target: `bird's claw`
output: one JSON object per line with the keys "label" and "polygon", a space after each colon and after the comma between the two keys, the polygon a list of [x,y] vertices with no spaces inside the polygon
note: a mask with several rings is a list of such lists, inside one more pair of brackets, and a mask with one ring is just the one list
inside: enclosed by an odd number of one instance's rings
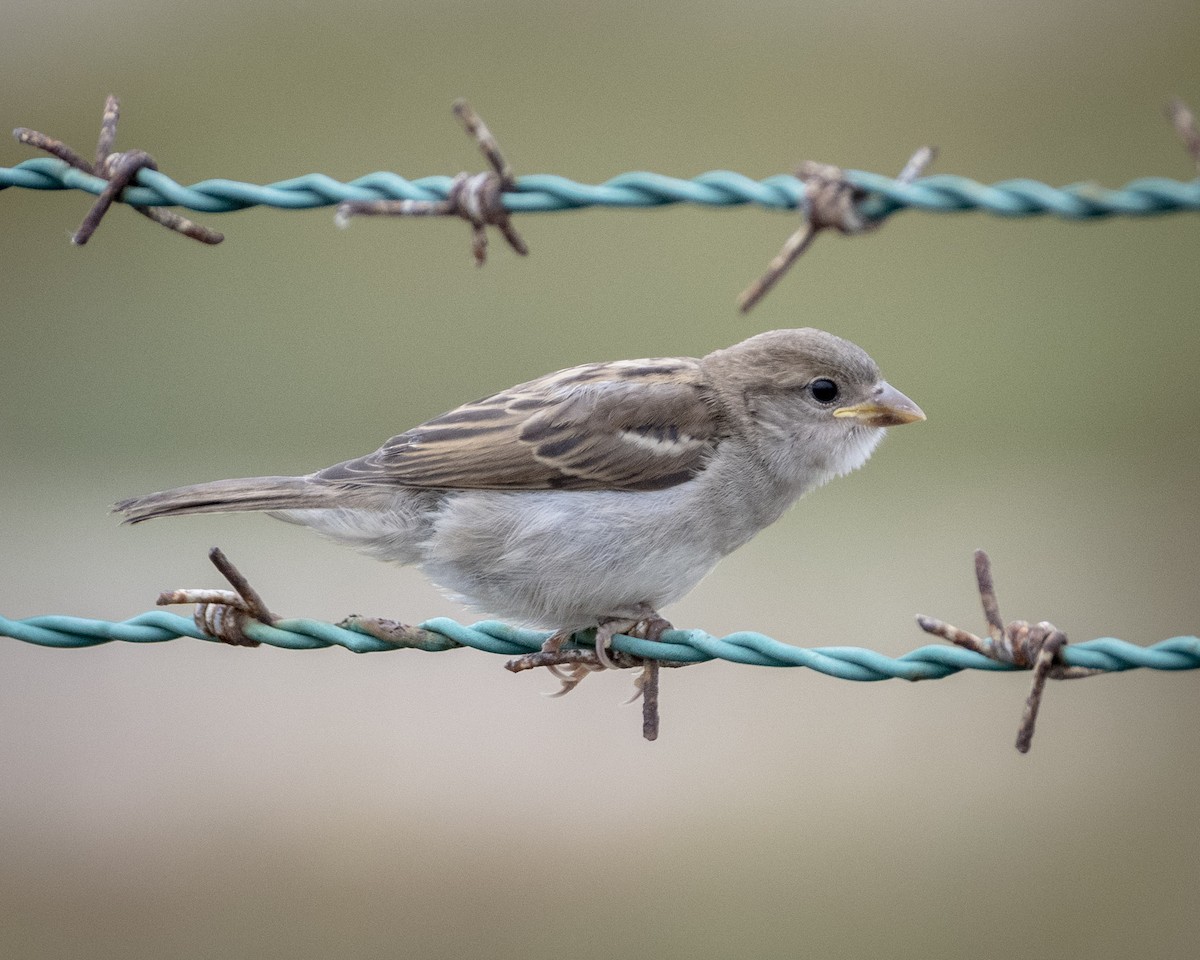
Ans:
{"label": "bird's claw", "polygon": [[622,705],[628,705],[644,698],[647,687],[657,678],[653,675],[658,665],[655,661],[646,661],[637,677],[633,680],[634,692]]}
{"label": "bird's claw", "polygon": [[554,676],[560,680],[561,685],[560,689],[554,692],[544,692],[543,696],[550,698],[559,698],[571,692],[593,671],[605,668],[581,662],[572,665],[568,670],[557,664],[548,664],[547,668]]}

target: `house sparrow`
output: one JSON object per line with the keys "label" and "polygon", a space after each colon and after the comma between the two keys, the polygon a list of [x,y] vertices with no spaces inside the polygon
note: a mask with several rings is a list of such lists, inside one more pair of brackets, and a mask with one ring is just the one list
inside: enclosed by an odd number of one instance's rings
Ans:
{"label": "house sparrow", "polygon": [[692,589],[720,560],[774,521],[804,493],[865,463],[889,427],[925,419],[918,406],[882,379],[874,361],[858,346],[818,329],[791,329],[763,333],[699,359],[682,357],[591,363],[552,373],[450,411],[391,439],[375,452],[305,476],[232,479],[187,486],[122,501],[114,506],[131,523],[168,515],[233,511],[265,511],[385,560],[418,565],[437,583],[478,608],[523,625],[553,628],[547,649],[556,651],[575,631],[595,626],[597,656],[608,664],[605,646],[615,633],[666,625],[656,612]]}

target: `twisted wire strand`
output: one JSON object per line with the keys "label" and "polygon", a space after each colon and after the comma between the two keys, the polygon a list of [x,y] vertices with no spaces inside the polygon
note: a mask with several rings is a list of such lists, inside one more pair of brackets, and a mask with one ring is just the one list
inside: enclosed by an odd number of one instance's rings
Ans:
{"label": "twisted wire strand", "polygon": [[[860,647],[842,646],[804,648],[786,644],[756,632],[742,631],[719,638],[700,630],[668,630],[660,642],[617,635],[612,644],[616,649],[639,657],[693,663],[719,659],[740,664],[777,667],[805,667],[838,679],[858,681],[941,679],[964,670],[1008,671],[1021,669],[956,646],[927,645],[895,658]],[[313,649],[340,646],[358,654],[408,648],[435,652],[464,646],[509,657],[538,651],[549,633],[518,628],[495,621],[483,621],[467,627],[449,618],[434,618],[419,625],[404,642],[388,642],[351,628],[304,618],[279,620],[274,626],[251,621],[244,629],[247,637],[283,649]],[[190,618],[156,609],[121,622],[62,616],[41,616],[16,621],[0,616],[0,635],[47,647],[80,648],[111,642],[155,643],[186,637],[213,641]],[[1141,668],[1170,671],[1200,669],[1200,637],[1179,636],[1145,647],[1109,637],[1066,646],[1062,655],[1063,663],[1112,673]]]}
{"label": "twisted wire strand", "polygon": [[[958,175],[936,174],[906,184],[888,176],[848,169],[846,180],[868,193],[860,205],[860,214],[876,222],[904,208],[941,212],[982,211],[1005,218],[1048,215],[1070,220],[1200,211],[1200,179],[1188,182],[1156,177],[1136,179],[1117,190],[1086,182],[1056,188],[1030,179],[1012,179],[988,186]],[[622,174],[600,184],[583,184],[550,173],[517,177],[516,190],[502,195],[505,208],[514,213],[549,212],[591,207],[644,208],[684,203],[708,206],[758,205],[770,209],[790,210],[803,206],[804,184],[792,175],[775,175],[759,181],[732,171],[710,171],[686,180],[655,173],[635,171]],[[210,179],[185,187],[159,171],[143,168],[119,199],[134,206],[177,206],[204,213],[230,212],[259,206],[298,210],[329,206],[345,201],[398,200],[440,201],[448,197],[454,178],[440,175],[411,180],[390,172],[374,172],[344,183],[318,172],[263,186],[225,179]],[[57,158],[37,157],[0,171],[0,189],[15,187],[38,190],[78,189],[99,196],[108,181],[73,168]]]}

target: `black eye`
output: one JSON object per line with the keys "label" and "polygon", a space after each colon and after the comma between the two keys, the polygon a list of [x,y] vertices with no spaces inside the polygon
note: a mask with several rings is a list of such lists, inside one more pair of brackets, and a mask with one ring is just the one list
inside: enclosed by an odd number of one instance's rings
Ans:
{"label": "black eye", "polygon": [[809,385],[809,390],[813,398],[821,403],[832,403],[838,396],[839,390],[837,384],[833,381],[827,378],[819,378],[812,381]]}

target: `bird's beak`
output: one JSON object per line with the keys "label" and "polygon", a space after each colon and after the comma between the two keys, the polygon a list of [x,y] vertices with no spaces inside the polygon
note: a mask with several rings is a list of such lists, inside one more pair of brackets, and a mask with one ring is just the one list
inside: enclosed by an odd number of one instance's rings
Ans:
{"label": "bird's beak", "polygon": [[838,409],[833,412],[834,417],[851,417],[865,425],[876,427],[883,427],[901,425],[926,419],[925,414],[913,401],[886,382],[882,382],[875,389],[870,399],[854,405]]}

